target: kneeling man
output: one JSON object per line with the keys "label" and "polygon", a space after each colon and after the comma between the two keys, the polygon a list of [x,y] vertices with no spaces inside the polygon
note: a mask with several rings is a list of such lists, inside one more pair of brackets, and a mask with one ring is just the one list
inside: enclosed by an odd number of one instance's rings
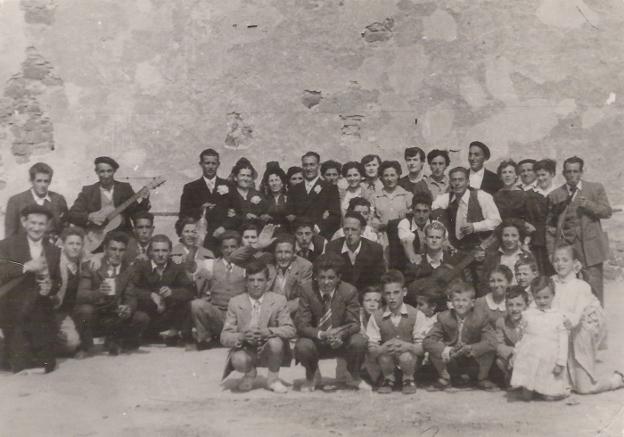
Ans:
{"label": "kneeling man", "polygon": [[229,302],[223,329],[220,338],[222,345],[231,348],[224,374],[224,379],[233,369],[244,374],[237,388],[243,392],[251,390],[257,373],[256,367],[268,367],[267,387],[271,390],[280,394],[288,391],[279,379],[279,370],[282,365],[289,366],[292,358],[288,341],[295,336],[295,329],[290,316],[286,298],[282,295],[268,291],[268,268],[262,261],[254,260],[247,265],[246,274],[246,292],[233,297]]}

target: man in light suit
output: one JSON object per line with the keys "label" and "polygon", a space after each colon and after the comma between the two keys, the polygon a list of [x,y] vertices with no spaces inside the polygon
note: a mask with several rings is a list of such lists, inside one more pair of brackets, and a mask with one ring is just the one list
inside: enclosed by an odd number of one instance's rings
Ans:
{"label": "man in light suit", "polygon": [[49,224],[48,232],[56,236],[60,235],[68,210],[67,204],[64,196],[55,192],[48,190],[52,180],[53,170],[50,166],[42,162],[37,162],[29,170],[30,180],[32,187],[28,190],[10,197],[7,205],[5,219],[5,238],[8,238],[19,233],[25,232],[21,224],[21,218],[20,213],[24,207],[35,204],[47,207],[52,213],[53,217]]}
{"label": "man in light suit", "polygon": [[243,392],[251,390],[257,374],[256,368],[262,366],[268,367],[267,385],[270,390],[280,394],[288,391],[279,379],[279,370],[281,366],[289,366],[292,358],[288,341],[295,336],[295,329],[290,316],[285,296],[268,291],[268,269],[262,261],[254,260],[248,264],[246,272],[246,292],[232,298],[229,302],[225,321],[220,340],[223,345],[231,348],[223,378],[225,379],[233,369],[244,374],[237,388]]}
{"label": "man in light suit", "polygon": [[292,222],[297,218],[306,216],[313,220],[320,230],[320,234],[328,240],[339,227],[341,214],[339,193],[337,187],[321,178],[319,172],[320,156],[315,152],[308,152],[302,156],[302,166],[304,173],[304,182],[291,188],[287,201],[288,220]]}
{"label": "man in light suit", "polygon": [[311,262],[295,254],[295,239],[290,235],[284,234],[279,236],[275,242],[275,247],[274,251],[275,259],[275,264],[268,265],[269,273],[269,291],[271,291],[285,296],[287,300],[290,313],[294,314],[298,307],[299,297],[303,288],[310,285],[312,279],[313,267]]}
{"label": "man in light suit", "polygon": [[548,194],[547,233],[547,245],[551,256],[558,245],[571,245],[578,251],[583,267],[583,273],[587,282],[591,285],[593,291],[603,304],[603,263],[608,257],[608,239],[602,228],[600,220],[610,218],[612,214],[612,210],[604,188],[601,183],[595,183],[582,180],[584,162],[580,157],[574,156],[564,161],[563,174],[566,180],[565,184]]}

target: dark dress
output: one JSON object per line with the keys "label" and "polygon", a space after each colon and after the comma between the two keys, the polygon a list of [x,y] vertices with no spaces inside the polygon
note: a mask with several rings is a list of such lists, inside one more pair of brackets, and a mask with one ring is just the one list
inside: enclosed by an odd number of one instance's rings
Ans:
{"label": "dark dress", "polygon": [[502,220],[505,221],[506,219],[515,218],[530,223],[527,202],[528,196],[526,192],[522,190],[505,190],[501,189],[495,193],[493,197],[500,214]]}

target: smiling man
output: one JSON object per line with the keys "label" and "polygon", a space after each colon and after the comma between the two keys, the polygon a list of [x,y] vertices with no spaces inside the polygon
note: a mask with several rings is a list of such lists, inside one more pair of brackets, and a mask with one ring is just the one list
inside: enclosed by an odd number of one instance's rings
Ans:
{"label": "smiling man", "polygon": [[483,142],[475,141],[469,145],[469,154],[468,158],[470,170],[469,175],[469,187],[476,189],[480,189],[492,195],[504,186],[496,174],[485,168],[484,164],[491,156],[489,148]]}

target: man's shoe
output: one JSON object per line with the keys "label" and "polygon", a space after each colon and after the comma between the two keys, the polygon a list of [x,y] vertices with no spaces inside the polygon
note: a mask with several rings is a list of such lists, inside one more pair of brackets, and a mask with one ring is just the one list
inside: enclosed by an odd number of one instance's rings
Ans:
{"label": "man's shoe", "polygon": [[245,374],[239,383],[237,387],[238,391],[243,392],[247,392],[253,389],[253,385],[256,377],[257,376],[257,372],[255,369]]}
{"label": "man's shoe", "polygon": [[311,381],[307,380],[302,384],[300,391],[304,393],[310,393],[315,391],[316,389],[316,385],[314,380]]}
{"label": "man's shoe", "polygon": [[391,394],[394,388],[394,381],[393,381],[389,379],[385,378],[381,385],[377,388],[377,393],[382,394]]}
{"label": "man's shoe", "polygon": [[477,382],[477,387],[480,389],[487,391],[498,391],[499,389],[497,385],[490,381],[486,379]]}
{"label": "man's shoe", "polygon": [[273,392],[281,394],[286,393],[288,392],[288,388],[278,379],[268,384],[268,386],[269,390],[273,391]]}
{"label": "man's shoe", "polygon": [[372,391],[372,387],[365,381],[361,379],[351,379],[345,383],[346,387],[354,390],[363,391]]}
{"label": "man's shoe", "polygon": [[410,379],[411,380],[404,380],[402,386],[402,394],[407,395],[411,395],[416,393],[417,389],[416,385],[414,381]]}
{"label": "man's shoe", "polygon": [[205,341],[197,342],[196,345],[196,350],[199,351],[209,350],[215,348],[219,347],[221,345],[216,341],[211,339],[210,341]]}
{"label": "man's shoe", "polygon": [[112,340],[108,340],[106,343],[106,348],[110,356],[115,356],[119,355],[120,351],[120,346],[116,341]]}
{"label": "man's shoe", "polygon": [[439,378],[432,386],[433,391],[443,391],[448,390],[452,387],[451,384],[450,380],[443,378]]}

